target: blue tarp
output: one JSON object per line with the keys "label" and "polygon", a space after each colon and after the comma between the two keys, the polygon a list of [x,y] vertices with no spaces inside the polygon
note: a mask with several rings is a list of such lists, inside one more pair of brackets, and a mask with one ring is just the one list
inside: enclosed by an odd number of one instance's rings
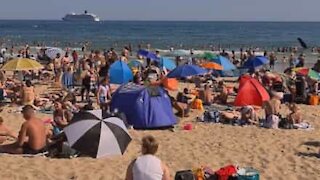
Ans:
{"label": "blue tarp", "polygon": [[176,122],[176,118],[173,112],[169,96],[167,94],[162,88],[156,86],[156,90],[159,96],[152,97],[149,89],[143,86],[132,84],[134,83],[130,83],[120,87],[114,94],[112,98],[111,105],[111,110],[117,109],[125,114],[127,119],[128,123],[137,129],[149,129],[166,127],[173,126]]}
{"label": "blue tarp", "polygon": [[115,62],[110,66],[109,72],[110,78],[110,82],[116,84],[123,84],[127,83],[133,79],[133,75],[130,69],[126,63],[123,61],[119,60]]}

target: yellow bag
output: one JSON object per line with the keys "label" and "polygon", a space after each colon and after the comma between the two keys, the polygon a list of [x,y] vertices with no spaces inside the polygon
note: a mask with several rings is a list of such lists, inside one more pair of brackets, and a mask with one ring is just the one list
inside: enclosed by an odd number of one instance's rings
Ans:
{"label": "yellow bag", "polygon": [[200,99],[195,99],[192,104],[191,106],[193,109],[202,110],[203,111],[204,110],[202,100]]}

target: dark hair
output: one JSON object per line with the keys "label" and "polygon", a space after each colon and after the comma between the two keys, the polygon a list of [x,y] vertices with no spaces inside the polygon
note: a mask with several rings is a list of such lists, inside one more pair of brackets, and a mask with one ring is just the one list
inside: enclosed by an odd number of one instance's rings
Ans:
{"label": "dark hair", "polygon": [[157,152],[159,144],[158,143],[156,139],[152,136],[146,136],[142,138],[142,142],[143,154],[150,154],[154,155]]}
{"label": "dark hair", "polygon": [[27,87],[31,87],[32,86],[32,82],[30,80],[26,80],[26,85]]}
{"label": "dark hair", "polygon": [[188,94],[188,88],[184,88],[183,92],[186,94]]}

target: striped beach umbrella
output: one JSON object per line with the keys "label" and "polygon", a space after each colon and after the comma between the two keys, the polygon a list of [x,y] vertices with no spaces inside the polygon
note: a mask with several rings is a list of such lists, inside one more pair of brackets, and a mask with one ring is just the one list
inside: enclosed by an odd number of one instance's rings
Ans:
{"label": "striped beach umbrella", "polygon": [[126,128],[122,120],[116,117],[103,118],[103,114],[101,110],[93,110],[84,112],[76,113],[73,119],[71,124],[64,128],[64,132],[66,135],[69,145],[74,149],[78,151],[82,154],[95,158],[100,158],[109,155],[122,155],[125,151],[128,145],[131,141],[131,137],[130,137]]}

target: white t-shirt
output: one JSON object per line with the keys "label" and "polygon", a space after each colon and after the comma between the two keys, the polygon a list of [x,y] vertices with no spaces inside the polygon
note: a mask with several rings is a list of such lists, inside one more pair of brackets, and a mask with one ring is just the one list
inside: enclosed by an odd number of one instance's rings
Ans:
{"label": "white t-shirt", "polygon": [[161,160],[156,157],[157,156],[149,155],[144,155],[137,158],[133,166],[133,180],[162,180],[163,174],[164,174],[161,165]]}
{"label": "white t-shirt", "polygon": [[100,85],[99,87],[100,93],[100,97],[107,97],[108,92],[109,90],[109,86],[107,85]]}

